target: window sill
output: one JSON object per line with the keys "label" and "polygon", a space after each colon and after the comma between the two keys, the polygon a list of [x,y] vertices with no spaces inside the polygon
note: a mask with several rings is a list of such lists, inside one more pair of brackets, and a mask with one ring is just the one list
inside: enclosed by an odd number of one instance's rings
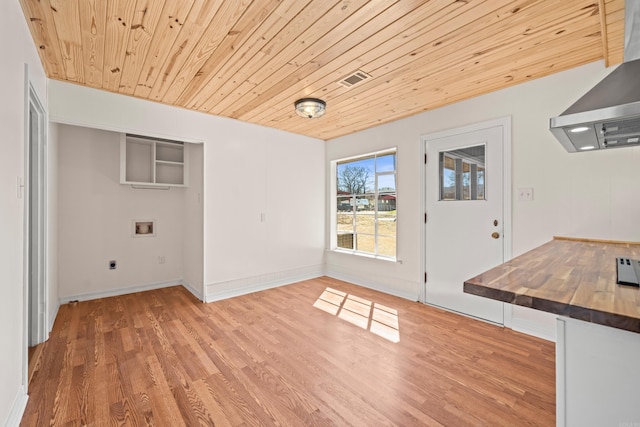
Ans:
{"label": "window sill", "polygon": [[395,258],[387,257],[376,255],[358,252],[335,248],[337,249],[328,249],[327,252],[329,252],[350,255],[365,258],[379,260],[387,262],[390,262],[402,264],[402,260]]}

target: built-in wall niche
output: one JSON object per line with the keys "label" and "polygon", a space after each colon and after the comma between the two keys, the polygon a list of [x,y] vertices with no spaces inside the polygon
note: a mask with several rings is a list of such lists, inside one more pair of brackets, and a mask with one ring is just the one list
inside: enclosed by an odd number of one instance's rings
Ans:
{"label": "built-in wall niche", "polygon": [[187,160],[186,152],[189,144],[179,141],[156,138],[130,134],[121,134],[121,164],[120,183],[134,186],[151,187],[187,187]]}

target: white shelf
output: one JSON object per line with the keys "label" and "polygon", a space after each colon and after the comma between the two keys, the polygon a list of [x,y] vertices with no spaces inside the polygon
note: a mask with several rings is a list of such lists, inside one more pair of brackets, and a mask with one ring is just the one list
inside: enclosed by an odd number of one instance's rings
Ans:
{"label": "white shelf", "polygon": [[156,178],[155,182],[159,184],[168,185],[184,185],[184,171],[183,164],[172,164],[164,162],[156,162],[155,166],[156,170]]}
{"label": "white shelf", "polygon": [[182,142],[162,140],[135,135],[121,134],[121,173],[120,180],[121,184],[141,185],[147,187],[187,187],[186,176],[187,165],[185,161],[185,152],[188,145]]}
{"label": "white shelf", "polygon": [[155,161],[166,161],[178,163],[184,163],[184,145],[182,144],[171,143],[161,142],[156,142],[156,150]]}

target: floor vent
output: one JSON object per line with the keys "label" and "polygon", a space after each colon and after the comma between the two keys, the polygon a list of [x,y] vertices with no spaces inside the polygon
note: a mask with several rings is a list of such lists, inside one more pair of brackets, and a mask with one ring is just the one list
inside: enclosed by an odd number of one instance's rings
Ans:
{"label": "floor vent", "polygon": [[341,85],[348,88],[352,87],[372,77],[365,72],[358,70],[337,82]]}

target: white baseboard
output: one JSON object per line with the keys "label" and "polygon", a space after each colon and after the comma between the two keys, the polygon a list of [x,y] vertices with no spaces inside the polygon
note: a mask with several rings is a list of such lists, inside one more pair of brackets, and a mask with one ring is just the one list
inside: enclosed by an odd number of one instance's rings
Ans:
{"label": "white baseboard", "polygon": [[204,301],[204,298],[202,292],[195,289],[191,284],[186,281],[182,281],[181,283],[184,288],[186,289],[195,296],[198,300],[203,301]]}
{"label": "white baseboard", "polygon": [[[244,278],[207,284],[205,296],[184,280],[180,279],[158,283],[138,285],[119,289],[66,296],[60,299],[58,306],[75,300],[82,301],[121,295],[179,285],[183,286],[198,299],[205,302],[211,302],[243,295],[318,277],[325,275],[337,279],[414,301],[419,298],[419,283],[393,278],[378,278],[374,279],[365,276],[362,272],[347,271],[342,268],[332,268],[326,271],[324,265],[316,265],[307,267]],[[504,325],[516,331],[552,341],[556,340],[555,318],[540,318],[544,315],[551,316],[553,315],[515,306],[509,324]],[[48,321],[51,329],[57,314],[57,308]]]}
{"label": "white baseboard", "polygon": [[4,427],[18,427],[25,411],[28,399],[28,395],[26,391],[22,385],[19,389],[10,411],[4,423]]}
{"label": "white baseboard", "polygon": [[[326,275],[330,277],[348,282],[379,291],[414,301],[419,299],[420,283],[391,278],[378,277],[374,278],[366,276],[366,271],[356,271],[340,266],[332,266],[327,268]],[[519,332],[555,342],[556,336],[555,317],[549,313],[538,312],[540,311],[517,306],[505,307],[505,313],[504,326]]]}
{"label": "white baseboard", "polygon": [[182,279],[178,279],[174,280],[150,284],[136,285],[125,288],[81,294],[66,296],[60,298],[60,304],[65,304],[71,301],[83,301],[109,297],[123,295],[132,293],[145,291],[180,285],[183,283]]}
{"label": "white baseboard", "polygon": [[371,289],[414,301],[419,301],[420,284],[415,282],[403,280],[395,278],[380,278],[372,279],[361,274],[362,272],[355,273],[350,271],[339,271],[333,268],[326,271],[325,275],[332,278],[348,282]]}
{"label": "white baseboard", "polygon": [[315,265],[306,267],[244,278],[207,284],[206,291],[205,302],[211,302],[231,298],[277,287],[301,281],[319,277],[324,275],[324,265]]}

